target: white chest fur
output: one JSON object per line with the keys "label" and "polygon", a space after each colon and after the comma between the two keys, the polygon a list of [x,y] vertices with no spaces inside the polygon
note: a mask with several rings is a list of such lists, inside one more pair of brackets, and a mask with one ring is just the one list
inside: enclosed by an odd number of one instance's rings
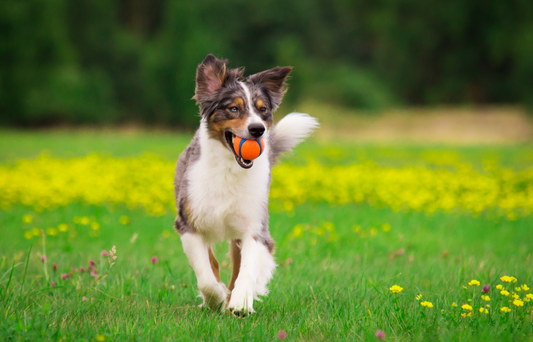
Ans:
{"label": "white chest fur", "polygon": [[[267,211],[270,170],[268,155],[269,145],[266,146],[261,156],[256,159],[251,169],[243,169],[237,164],[232,153],[219,141],[208,137],[206,125],[203,121],[200,127],[200,140],[201,152],[199,160],[193,164],[187,174],[189,187],[188,196],[193,221],[196,230],[202,233],[209,242],[234,239],[241,239],[246,236],[255,236],[261,228],[261,223]],[[268,141],[267,136],[263,141]]]}

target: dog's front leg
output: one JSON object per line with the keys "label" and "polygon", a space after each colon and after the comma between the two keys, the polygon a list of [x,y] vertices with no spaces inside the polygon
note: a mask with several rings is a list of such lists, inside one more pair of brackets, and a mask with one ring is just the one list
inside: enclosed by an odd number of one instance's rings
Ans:
{"label": "dog's front leg", "polygon": [[254,312],[253,307],[253,300],[259,295],[266,295],[266,285],[270,279],[275,266],[274,260],[272,255],[264,244],[250,236],[241,240],[241,262],[238,276],[235,282],[235,286],[231,293],[228,309],[238,315],[246,315]]}
{"label": "dog's front leg", "polygon": [[209,256],[209,245],[205,242],[200,234],[188,232],[180,236],[184,251],[188,258],[189,262],[195,273],[197,278],[197,284],[204,302],[203,305],[205,305],[212,309],[218,309],[220,306],[223,311],[224,309],[224,303],[229,293],[225,285],[217,280],[212,268]]}

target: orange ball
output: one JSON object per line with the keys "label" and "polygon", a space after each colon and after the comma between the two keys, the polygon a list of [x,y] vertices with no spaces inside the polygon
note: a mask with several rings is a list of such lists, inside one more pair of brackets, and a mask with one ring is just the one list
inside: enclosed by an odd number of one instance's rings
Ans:
{"label": "orange ball", "polygon": [[256,140],[251,140],[243,139],[237,136],[236,135],[233,144],[234,149],[237,155],[246,160],[253,160],[260,156],[264,149],[264,142],[262,139]]}

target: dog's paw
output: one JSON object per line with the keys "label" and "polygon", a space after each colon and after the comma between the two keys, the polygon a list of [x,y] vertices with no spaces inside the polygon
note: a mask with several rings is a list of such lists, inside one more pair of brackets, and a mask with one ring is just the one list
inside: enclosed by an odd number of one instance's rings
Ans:
{"label": "dog's paw", "polygon": [[245,317],[255,312],[253,309],[253,295],[250,291],[240,290],[236,288],[232,291],[230,300],[228,304],[228,310],[238,317]]}
{"label": "dog's paw", "polygon": [[226,299],[230,292],[223,283],[219,282],[211,286],[200,289],[200,295],[203,300],[203,304],[200,306],[207,307],[212,310],[219,311],[224,311],[225,309]]}

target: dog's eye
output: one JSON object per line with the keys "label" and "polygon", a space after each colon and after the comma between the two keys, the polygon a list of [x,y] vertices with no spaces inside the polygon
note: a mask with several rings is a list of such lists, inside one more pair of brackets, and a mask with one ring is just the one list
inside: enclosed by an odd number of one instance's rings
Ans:
{"label": "dog's eye", "polygon": [[233,113],[237,113],[238,111],[238,107],[234,106],[232,107],[230,107],[229,110]]}
{"label": "dog's eye", "polygon": [[267,108],[265,107],[261,107],[260,110],[263,114],[264,113],[267,111]]}

